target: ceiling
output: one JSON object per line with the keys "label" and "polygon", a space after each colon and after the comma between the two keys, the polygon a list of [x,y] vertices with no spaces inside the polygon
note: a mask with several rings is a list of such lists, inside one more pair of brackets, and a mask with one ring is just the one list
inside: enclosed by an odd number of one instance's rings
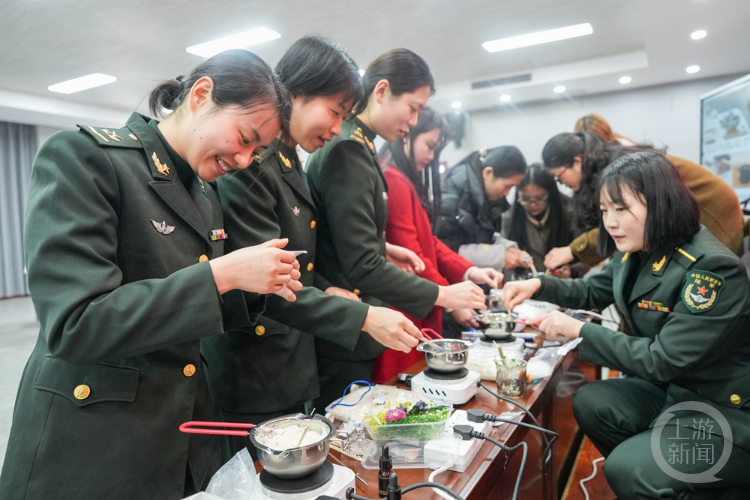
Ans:
{"label": "ceiling", "polygon": [[[435,74],[438,92],[430,105],[443,112],[451,111],[450,103],[458,99],[468,111],[504,105],[497,98],[505,92],[513,96],[511,104],[548,99],[574,98],[581,95],[750,71],[750,34],[743,20],[750,19],[750,1],[741,0],[384,0],[374,3],[333,0],[222,1],[202,2],[183,0],[108,2],[89,0],[3,0],[0,21],[0,120],[65,127],[81,121],[108,126],[120,125],[133,109],[143,110],[148,91],[158,82],[187,72],[203,59],[185,51],[188,46],[261,26],[280,32],[281,38],[251,48],[273,66],[292,42],[302,35],[313,33],[328,36],[342,44],[363,68],[380,53],[395,47],[408,47],[425,58]],[[492,54],[480,47],[483,41],[583,23],[592,23],[593,35]],[[117,76],[115,83],[69,95],[48,92],[49,85],[95,72]],[[471,91],[471,82],[530,73],[530,82]],[[699,41],[690,40],[690,32],[704,28],[709,36]],[[701,72],[689,76],[684,69],[691,64],[701,65]],[[556,84],[566,85],[567,92],[558,96],[551,91]],[[620,85],[617,79],[626,74],[633,78],[632,84]]]}

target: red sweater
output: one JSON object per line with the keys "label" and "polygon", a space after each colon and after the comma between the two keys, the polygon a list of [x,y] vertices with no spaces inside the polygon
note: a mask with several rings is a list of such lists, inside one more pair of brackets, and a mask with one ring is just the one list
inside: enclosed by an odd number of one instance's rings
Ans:
{"label": "red sweater", "polygon": [[[386,239],[389,243],[407,248],[413,251],[424,261],[425,269],[419,276],[440,285],[447,285],[461,281],[465,273],[473,264],[454,252],[433,235],[428,215],[420,202],[417,192],[406,176],[394,166],[386,164],[384,160],[383,165],[385,178],[388,186],[388,216],[386,228]],[[418,361],[424,356],[414,349],[408,354],[392,350],[387,351],[375,362],[373,380],[377,383],[381,383],[389,379]],[[442,310],[436,305],[422,321],[407,315],[418,328],[430,328],[442,334]]]}

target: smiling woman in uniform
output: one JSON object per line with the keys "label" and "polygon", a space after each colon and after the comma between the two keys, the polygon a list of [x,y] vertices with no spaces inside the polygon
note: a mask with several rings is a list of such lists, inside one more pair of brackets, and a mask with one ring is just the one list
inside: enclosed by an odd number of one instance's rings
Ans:
{"label": "smiling woman in uniform", "polygon": [[[655,152],[642,152],[619,158],[600,175],[595,192],[601,212],[599,224],[599,250],[615,255],[601,272],[585,279],[564,280],[546,276],[505,285],[504,301],[509,311],[528,297],[551,302],[566,308],[602,309],[615,302],[633,335],[582,322],[556,310],[543,320],[539,328],[549,334],[582,339],[579,349],[580,359],[624,372],[629,377],[598,381],[583,386],[574,397],[574,414],[583,431],[607,459],[604,468],[609,484],[620,499],[744,498],[741,487],[749,482],[746,473],[750,452],[750,335],[750,283],[742,261],[699,223],[700,208],[669,159]],[[672,472],[696,474],[709,470],[699,462],[671,463],[671,472],[654,459],[660,451],[666,464],[676,435],[694,436],[694,422],[707,417],[706,412],[685,408],[657,435],[652,423],[676,403],[687,403],[718,411],[728,423],[732,436],[717,426],[701,444],[713,448],[717,462],[728,437],[732,448],[729,460],[717,475],[720,481],[699,483],[677,478]]]}
{"label": "smiling woman in uniform", "polygon": [[[321,219],[311,196],[306,177],[296,152],[297,144],[310,154],[340,133],[343,119],[363,93],[358,67],[340,46],[322,37],[312,36],[295,41],[277,64],[276,73],[291,95],[292,106],[289,133],[274,141],[249,168],[221,178],[218,183],[227,229],[232,238],[227,243],[230,249],[254,245],[275,238],[289,238],[289,248],[308,252],[300,256],[303,288],[293,305],[279,297],[270,297],[263,314],[256,323],[218,337],[204,340],[202,348],[208,362],[207,372],[212,400],[219,406],[226,421],[257,423],[285,414],[303,411],[303,404],[318,396],[319,390],[313,337],[309,333],[347,348],[355,347],[362,329],[386,347],[407,351],[417,343],[418,329],[397,311],[361,303],[351,291],[332,286],[314,271],[317,226]],[[247,446],[247,437],[229,437],[228,457]],[[278,376],[281,366],[285,372],[283,377]]]}
{"label": "smiling woman in uniform", "polygon": [[[278,134],[286,98],[268,65],[250,51],[234,50],[212,57],[194,69],[187,78],[168,81],[154,89],[150,102],[153,113],[165,106],[175,111],[160,123],[135,112],[123,128],[113,130],[90,126],[56,134],[41,147],[33,165],[24,236],[31,294],[41,325],[38,341],[25,369],[19,390],[0,486],[0,498],[26,499],[179,498],[204,487],[221,464],[218,441],[178,432],[184,421],[213,419],[199,347],[200,338],[222,334],[226,323],[222,309],[232,294],[278,292],[293,301],[293,290],[300,290],[298,264],[292,252],[282,250],[284,239],[222,255],[226,237],[218,198],[210,182],[231,170],[242,168]],[[232,314],[254,317],[252,297],[248,296],[249,309],[234,308]]]}

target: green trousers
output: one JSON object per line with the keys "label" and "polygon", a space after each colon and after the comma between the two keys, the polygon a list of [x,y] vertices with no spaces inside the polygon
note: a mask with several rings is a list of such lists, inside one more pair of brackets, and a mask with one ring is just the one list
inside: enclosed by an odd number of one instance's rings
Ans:
{"label": "green trousers", "polygon": [[[750,499],[750,479],[747,474],[750,463],[750,454],[734,445],[728,462],[717,475],[722,480],[711,483],[694,483],[679,481],[660,468],[654,457],[651,444],[653,430],[648,426],[665,410],[666,392],[664,388],[638,378],[626,378],[592,382],[584,386],[574,395],[573,408],[576,419],[585,434],[606,458],[603,469],[610,486],[620,500],[639,499],[677,499],[681,500],[714,499]],[[681,473],[692,474],[705,471],[708,467],[704,465],[689,464],[687,459],[681,464],[675,463],[670,466]],[[722,436],[713,435],[711,439],[701,440],[701,446],[712,445],[717,449],[723,447]],[[660,437],[666,446],[680,441],[669,441],[676,427],[665,428]],[[682,423],[680,428],[683,435],[689,435],[691,423]]]}

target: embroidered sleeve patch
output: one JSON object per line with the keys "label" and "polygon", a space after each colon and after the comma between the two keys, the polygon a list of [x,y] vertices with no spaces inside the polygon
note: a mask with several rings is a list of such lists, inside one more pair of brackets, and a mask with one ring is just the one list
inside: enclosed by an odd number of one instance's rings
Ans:
{"label": "embroidered sleeve patch", "polygon": [[713,273],[706,271],[695,269],[690,271],[686,274],[685,283],[681,293],[681,298],[683,302],[691,312],[696,314],[706,312],[713,308],[717,303],[721,292],[725,285],[724,278]]}

